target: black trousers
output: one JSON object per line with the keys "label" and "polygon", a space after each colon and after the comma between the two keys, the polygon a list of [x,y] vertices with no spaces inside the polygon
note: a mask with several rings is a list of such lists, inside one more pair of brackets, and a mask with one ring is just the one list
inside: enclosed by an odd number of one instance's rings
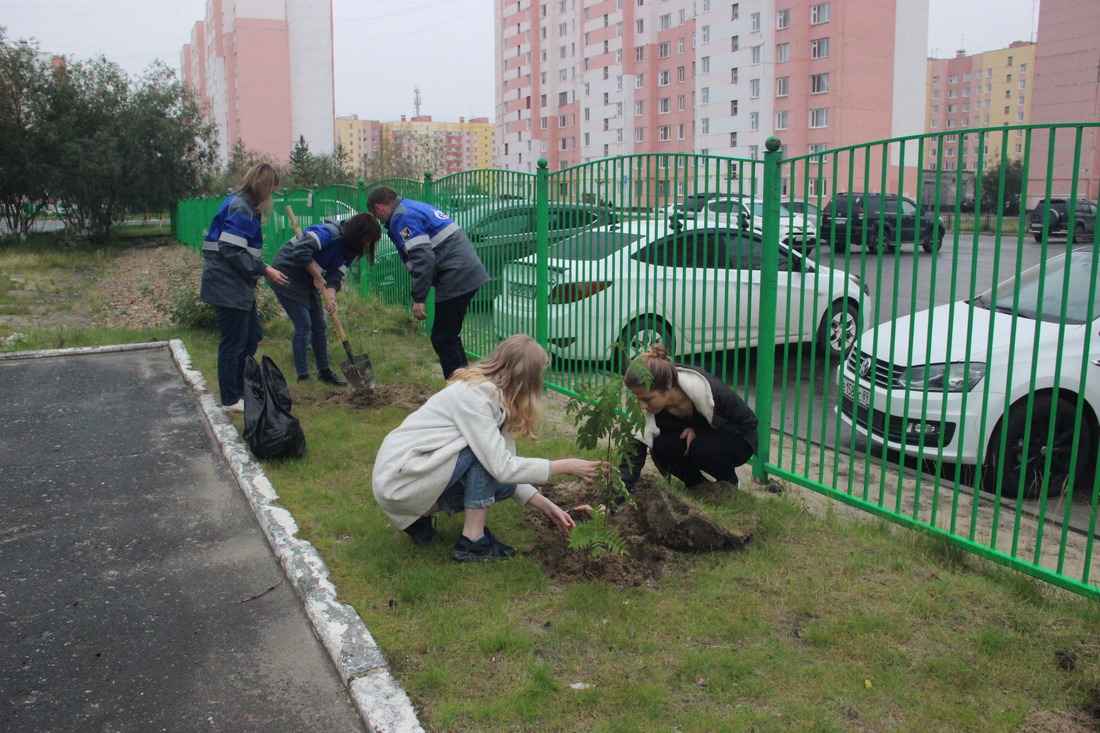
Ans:
{"label": "black trousers", "polygon": [[445,380],[457,369],[466,366],[468,362],[460,334],[468,308],[477,290],[456,297],[435,303],[434,321],[431,334],[431,343],[438,356]]}
{"label": "black trousers", "polygon": [[704,471],[718,480],[737,483],[735,468],[749,461],[754,453],[751,446],[740,436],[708,429],[697,429],[689,450],[685,439],[680,438],[681,430],[662,430],[655,440],[651,453],[655,465],[662,474],[678,477],[688,488],[702,483],[705,479],[700,471]]}

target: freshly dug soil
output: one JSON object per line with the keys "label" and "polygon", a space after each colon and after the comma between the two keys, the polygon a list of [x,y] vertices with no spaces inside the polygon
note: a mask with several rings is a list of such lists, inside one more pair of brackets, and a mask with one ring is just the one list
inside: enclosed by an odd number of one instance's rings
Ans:
{"label": "freshly dug soil", "polygon": [[[624,587],[653,586],[667,567],[678,560],[680,554],[739,550],[750,540],[757,521],[755,516],[743,517],[736,528],[723,527],[690,502],[660,487],[652,476],[644,475],[635,487],[633,495],[637,508],[622,504],[608,520],[609,524],[616,527],[626,542],[629,554],[624,556],[605,552],[596,560],[588,550],[576,550],[568,548],[568,537],[537,510],[528,511],[524,516],[538,528],[539,537],[530,555],[543,566],[548,575],[560,582],[597,580]],[[562,506],[598,505],[597,490],[578,481],[543,487],[543,493]],[[727,482],[718,482],[706,489],[710,496],[730,495],[741,490]],[[574,509],[569,512],[578,523],[588,520],[587,512]]]}
{"label": "freshly dug soil", "polygon": [[390,407],[401,407],[411,411],[420,407],[437,391],[427,384],[396,383],[378,383],[372,393],[356,392],[349,388],[332,390],[316,403],[320,406],[342,405],[355,409],[375,410]]}

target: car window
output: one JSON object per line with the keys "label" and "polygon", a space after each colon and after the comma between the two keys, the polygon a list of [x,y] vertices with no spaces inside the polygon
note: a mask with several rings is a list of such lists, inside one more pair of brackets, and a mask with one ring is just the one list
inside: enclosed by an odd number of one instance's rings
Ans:
{"label": "car window", "polygon": [[557,230],[579,228],[585,227],[594,223],[596,219],[595,212],[589,209],[575,208],[552,208],[549,213],[549,230]]}
{"label": "car window", "polygon": [[473,227],[473,231],[468,233],[481,237],[500,236],[531,231],[531,212],[526,209],[516,209],[492,214]]}
{"label": "car window", "polygon": [[[1074,250],[1068,256],[1052,259],[1045,268],[1037,267],[1022,274],[1018,280],[1008,280],[978,297],[975,301],[987,307],[994,306],[998,309],[1012,309],[1021,317],[1059,323],[1064,300],[1066,311],[1066,322],[1073,324],[1085,323],[1089,316],[1089,298],[1090,286],[1094,278],[1100,276],[1092,252]],[[1091,302],[1093,319],[1100,317],[1100,288],[1098,288]],[[1069,272],[1068,288],[1066,281],[1067,263]],[[1019,295],[1018,305],[1015,299],[1017,291]]]}
{"label": "car window", "polygon": [[905,215],[915,215],[917,210],[915,204],[907,199],[901,199],[901,205],[902,213]]}
{"label": "car window", "polygon": [[730,269],[751,270],[761,270],[763,262],[763,246],[759,237],[745,233],[738,232],[729,234],[727,245],[729,253],[729,265]]}
{"label": "car window", "polygon": [[673,234],[658,240],[638,253],[635,258],[646,264],[658,266],[694,269],[725,269],[726,263],[725,240],[717,232],[710,230],[690,230]]}
{"label": "car window", "polygon": [[741,207],[739,201],[725,200],[718,200],[708,204],[707,209],[716,213],[728,213],[739,212]]}
{"label": "car window", "polygon": [[554,259],[565,259],[591,261],[602,259],[641,239],[642,235],[617,231],[586,231],[563,240],[549,247],[549,256]]}

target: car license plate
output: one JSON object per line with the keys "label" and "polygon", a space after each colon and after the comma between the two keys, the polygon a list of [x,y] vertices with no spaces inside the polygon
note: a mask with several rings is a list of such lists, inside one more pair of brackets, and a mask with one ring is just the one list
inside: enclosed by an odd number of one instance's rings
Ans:
{"label": "car license plate", "polygon": [[844,378],[842,385],[842,389],[845,396],[862,406],[869,406],[871,401],[870,391],[868,388],[860,386],[855,382]]}
{"label": "car license plate", "polygon": [[510,295],[516,298],[531,300],[535,298],[536,293],[536,289],[534,285],[515,283],[509,284],[508,291]]}

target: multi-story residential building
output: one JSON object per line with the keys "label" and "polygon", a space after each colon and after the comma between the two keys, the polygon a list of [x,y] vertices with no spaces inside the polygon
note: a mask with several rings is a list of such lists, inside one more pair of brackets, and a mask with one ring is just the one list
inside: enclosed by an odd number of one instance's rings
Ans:
{"label": "multi-story residential building", "polygon": [[[1040,5],[1036,49],[1032,122],[1038,124],[1093,122],[1100,120],[1100,76],[1098,72],[1100,40],[1100,4],[1093,0],[1044,0]],[[1049,192],[1057,196],[1070,196],[1076,164],[1077,195],[1095,202],[1100,194],[1100,135],[1095,127],[1081,128],[1080,141],[1076,140],[1076,131],[1062,131],[1056,139],[1053,175],[1049,182],[1046,177],[1048,138],[1042,135],[1032,137],[1033,152],[1029,169],[1028,207]],[[1079,147],[1079,159],[1074,162]]]}
{"label": "multi-story residential building", "polygon": [[337,117],[335,121],[335,133],[337,145],[345,151],[354,169],[361,176],[366,175],[367,166],[382,153],[382,123],[375,120],[360,120],[357,115]]}
{"label": "multi-story residential building", "polygon": [[[926,125],[927,132],[963,132],[970,129],[1031,123],[1034,91],[1036,43],[1016,41],[1007,48],[969,55],[961,50],[951,59],[927,59],[927,75],[929,92]],[[931,143],[927,146],[925,164],[930,170],[979,172],[979,143],[975,136],[953,135],[942,136],[940,144]],[[997,134],[985,137],[986,148],[981,158],[982,167],[987,168],[1001,160],[1003,138]],[[1009,159],[1020,159],[1024,151],[1024,130],[1009,133],[1005,155]]]}
{"label": "multi-story residential building", "polygon": [[460,117],[458,122],[433,121],[432,117],[423,115],[407,119],[404,115],[399,122],[382,123],[383,134],[394,143],[394,150],[411,152],[418,140],[429,140],[437,167],[433,172],[437,177],[466,170],[492,168],[494,160],[494,135],[496,127],[487,117],[472,118],[468,121]]}
{"label": "multi-story residential building", "polygon": [[325,154],[333,152],[334,104],[331,0],[208,0],[206,18],[194,25],[191,42],[183,47],[180,60],[183,80],[207,102],[207,112],[217,125],[223,162],[238,139],[250,149],[272,156],[278,161],[287,161],[298,137],[304,137],[312,153]]}
{"label": "multi-story residential building", "polygon": [[[499,162],[506,168],[533,171],[539,158],[547,158],[551,171],[599,158],[638,153],[706,153],[750,159],[760,157],[767,136],[778,135],[787,156],[805,155],[841,146],[922,132],[928,0],[741,0],[497,0]],[[824,195],[828,177],[823,168],[810,192]]]}

